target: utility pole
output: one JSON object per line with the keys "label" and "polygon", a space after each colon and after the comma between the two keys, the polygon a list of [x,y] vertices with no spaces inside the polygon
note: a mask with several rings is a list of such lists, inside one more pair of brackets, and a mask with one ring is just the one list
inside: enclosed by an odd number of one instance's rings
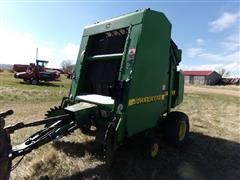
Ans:
{"label": "utility pole", "polygon": [[36,48],[36,60],[38,60],[38,48]]}

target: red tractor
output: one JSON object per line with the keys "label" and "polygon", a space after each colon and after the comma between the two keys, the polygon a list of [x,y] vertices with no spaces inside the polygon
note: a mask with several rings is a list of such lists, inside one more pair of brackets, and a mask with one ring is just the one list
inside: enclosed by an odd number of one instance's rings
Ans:
{"label": "red tractor", "polygon": [[32,63],[28,66],[25,72],[21,72],[15,73],[14,77],[17,78],[22,79],[26,82],[28,82],[32,84],[32,85],[36,85],[40,82],[38,81],[52,81],[57,80],[60,76],[60,72],[56,71],[54,71],[46,70],[45,65],[46,63],[47,65],[48,61],[42,60],[36,60],[36,64]]}

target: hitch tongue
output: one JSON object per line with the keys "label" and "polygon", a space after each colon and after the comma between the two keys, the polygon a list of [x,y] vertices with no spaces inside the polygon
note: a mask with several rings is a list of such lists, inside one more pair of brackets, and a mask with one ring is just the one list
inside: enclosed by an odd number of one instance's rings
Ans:
{"label": "hitch tongue", "polygon": [[4,128],[5,124],[5,119],[3,119],[9,115],[13,114],[13,112],[14,111],[10,110],[2,113],[0,113],[0,179],[3,180],[8,180],[10,175],[12,161],[9,156],[12,146],[11,148],[11,142],[9,134],[8,134]]}

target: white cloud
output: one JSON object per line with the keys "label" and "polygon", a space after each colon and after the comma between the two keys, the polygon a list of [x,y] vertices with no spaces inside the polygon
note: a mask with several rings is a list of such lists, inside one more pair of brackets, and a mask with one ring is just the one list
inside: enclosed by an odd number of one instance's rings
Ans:
{"label": "white cloud", "polygon": [[[222,49],[215,52],[211,51],[208,47],[204,46],[200,47],[192,47],[186,50],[186,56],[185,58],[190,60],[195,64],[199,64],[197,65],[183,66],[183,69],[204,70],[214,70],[225,69],[228,71],[230,71],[232,76],[236,76],[240,77],[240,31],[239,27],[236,28],[236,24],[239,20],[240,12],[236,13],[229,13],[225,12],[217,19],[209,23],[210,29],[208,29],[212,32],[220,32],[231,27],[238,30],[226,37],[220,42]],[[206,45],[204,39],[198,38],[195,42],[199,45]],[[218,42],[214,45],[217,47]]]}
{"label": "white cloud", "polygon": [[203,51],[203,49],[201,48],[191,48],[187,49],[187,55],[192,58],[193,57],[194,57],[202,53]]}
{"label": "white cloud", "polygon": [[234,72],[239,71],[239,63],[236,61],[231,62],[233,63],[226,64],[222,63],[222,64],[215,63],[217,64],[204,64],[198,67],[201,69],[206,70],[215,70],[217,71],[222,69],[226,69],[227,71]]}
{"label": "white cloud", "polygon": [[183,69],[186,70],[216,70],[224,66],[222,65],[224,64],[215,63],[217,64],[205,64],[197,66],[183,66]]}
{"label": "white cloud", "polygon": [[199,65],[199,69],[208,70],[214,70],[221,69],[222,66],[223,68],[223,64],[204,64],[200,66]]}
{"label": "white cloud", "polygon": [[215,53],[209,52],[205,49],[201,48],[190,48],[188,49],[187,50],[187,56],[191,58],[196,58],[204,60],[206,60],[214,62],[220,62],[222,61],[227,62],[232,61],[239,60],[240,56],[240,51],[238,50],[233,52],[225,51],[227,52]]}
{"label": "white cloud", "polygon": [[220,32],[230,27],[235,23],[237,22],[240,15],[240,13],[239,12],[235,13],[230,13],[226,12],[224,13],[217,19],[211,22],[209,22],[209,25],[210,27],[209,31],[214,32]]}
{"label": "white cloud", "polygon": [[56,44],[56,42],[54,41],[48,41],[44,44],[47,46],[55,46]]}
{"label": "white cloud", "polygon": [[230,72],[230,76],[233,77],[240,77],[240,65],[239,61],[234,61],[230,63],[212,63],[208,64],[208,63],[196,66],[181,66],[181,69],[186,70],[214,70],[218,72],[219,70],[224,69],[225,69],[225,70]]}
{"label": "white cloud", "polygon": [[74,43],[69,43],[63,48],[63,52],[66,58],[67,57],[71,60],[76,59],[77,55],[78,55],[79,45],[73,44]]}
{"label": "white cloud", "polygon": [[204,40],[200,38],[196,39],[197,44],[201,45],[205,45],[205,40]]}
{"label": "white cloud", "polygon": [[206,59],[206,60],[220,62],[220,61],[225,62],[232,62],[238,60],[239,62],[240,55],[240,51],[234,51],[236,52],[232,52],[216,53],[217,54],[213,53],[204,53],[199,56]]}
{"label": "white cloud", "polygon": [[199,61],[203,64],[196,66],[185,66],[181,67],[184,69],[188,69],[197,70],[195,69],[202,70],[213,70],[226,69],[226,70],[231,72],[231,75],[240,77],[240,53],[239,49],[235,51],[231,52],[232,51],[228,51],[220,53],[213,53],[201,48],[189,48],[187,51],[187,56],[193,60],[194,61]]}
{"label": "white cloud", "polygon": [[27,33],[15,32],[10,30],[4,26],[0,26],[0,64],[28,64],[35,61],[36,57],[36,49],[38,46],[38,59],[50,60],[49,61],[48,67],[60,67],[61,61],[68,59],[75,63],[77,56],[79,45],[71,43],[66,44],[64,47],[58,47],[56,42],[50,40],[42,44],[38,44],[34,39],[31,34]]}
{"label": "white cloud", "polygon": [[225,48],[230,51],[240,50],[240,28],[238,31],[233,34],[232,34],[225,39],[225,41],[222,41],[220,44]]}

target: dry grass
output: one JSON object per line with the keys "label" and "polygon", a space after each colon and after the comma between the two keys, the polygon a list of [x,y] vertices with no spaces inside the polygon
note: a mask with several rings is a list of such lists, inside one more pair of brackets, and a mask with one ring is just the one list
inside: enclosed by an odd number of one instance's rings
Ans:
{"label": "dry grass", "polygon": [[219,137],[240,143],[240,125],[239,127],[240,121],[240,99],[239,97],[219,95],[215,94],[196,94],[190,93],[185,95],[185,99],[182,105],[177,108],[177,109],[187,113],[191,121],[191,131],[197,132],[214,137]]}
{"label": "dry grass", "polygon": [[[161,153],[157,159],[150,159],[144,155],[143,147],[139,143],[138,139],[127,142],[119,149],[114,167],[110,171],[105,167],[99,154],[99,150],[92,137],[82,136],[79,130],[66,137],[59,141],[44,146],[25,156],[21,164],[12,173],[12,179],[107,179],[240,179],[240,109],[239,111],[240,99],[238,96],[229,96],[224,94],[211,92],[211,94],[207,93],[192,92],[186,91],[184,102],[176,109],[183,111],[189,115],[191,126],[191,133],[188,141],[184,146],[177,149],[169,147],[163,143]],[[9,76],[3,77],[0,72],[0,91],[9,94],[17,94],[15,99],[11,100],[5,97],[0,100],[0,111],[10,108],[15,109],[15,115],[9,118],[9,122],[29,121],[29,120],[42,118],[44,113],[51,107],[59,103],[64,93],[66,94],[70,83],[64,80],[61,87],[53,86],[51,88],[44,86],[29,88],[29,85],[21,84],[15,80],[12,81]],[[12,138],[13,143],[17,143],[38,129],[30,129],[18,131]],[[34,97],[21,96],[28,93],[31,95],[38,93],[40,98],[34,101]],[[58,90],[62,90],[62,93],[55,94]],[[235,91],[235,86],[230,88]],[[3,83],[2,79],[6,78]]]}
{"label": "dry grass", "polygon": [[240,97],[240,86],[232,86],[234,85],[226,86],[199,86],[187,85],[189,86],[185,86],[185,92],[188,93],[192,93],[209,94],[215,94],[231,96],[236,96]]}

